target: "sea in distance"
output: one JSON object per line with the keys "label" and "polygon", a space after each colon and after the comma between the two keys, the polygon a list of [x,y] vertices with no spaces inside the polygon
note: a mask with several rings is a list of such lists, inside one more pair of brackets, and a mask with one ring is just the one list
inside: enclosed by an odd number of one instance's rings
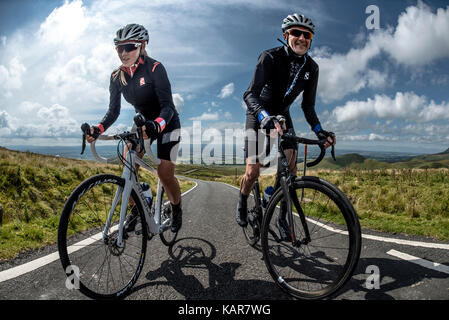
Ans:
{"label": "sea in distance", "polygon": [[[32,146],[28,145],[10,146],[5,146],[7,149],[55,156],[66,158],[90,160],[94,161],[95,159],[90,149],[90,145],[88,143],[83,155],[81,155],[81,146]],[[336,148],[335,155],[340,155],[357,153],[365,157],[380,161],[388,162],[405,161],[420,154],[409,152],[395,152],[348,150]],[[103,145],[101,146],[97,146],[97,153],[103,157],[109,159],[117,157],[117,145]],[[180,152],[180,158],[178,158],[178,162],[185,163],[199,163],[199,159],[200,155],[195,155],[195,160],[193,155],[185,156]],[[225,161],[226,154],[223,147],[222,154],[222,163],[217,164],[242,164],[244,163],[241,155],[231,156],[234,160],[233,163],[229,163],[229,161]],[[312,159],[318,155],[319,151],[317,147],[309,148],[308,155],[308,159]],[[303,150],[300,149],[298,157],[298,161],[302,161],[303,157]],[[152,146],[152,150],[156,155],[156,147],[154,143]],[[202,145],[202,151],[206,145]],[[328,152],[326,156],[330,156],[330,152]],[[214,155],[212,150],[210,156]],[[194,149],[191,145],[191,151]],[[236,149],[234,146],[234,155]]]}

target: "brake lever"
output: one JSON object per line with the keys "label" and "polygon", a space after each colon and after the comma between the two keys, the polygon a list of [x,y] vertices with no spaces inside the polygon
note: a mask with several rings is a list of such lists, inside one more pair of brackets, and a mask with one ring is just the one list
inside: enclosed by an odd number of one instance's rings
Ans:
{"label": "brake lever", "polygon": [[334,161],[336,161],[335,152],[334,144],[333,146],[332,144],[331,155]]}
{"label": "brake lever", "polygon": [[84,123],[83,125],[82,123],[81,129],[83,133],[82,138],[82,147],[81,156],[84,152],[86,147],[86,134],[87,136],[90,132],[90,127],[88,123]]}
{"label": "brake lever", "polygon": [[144,152],[144,142],[143,135],[142,126],[145,125],[146,120],[144,116],[140,113],[137,113],[134,118],[134,123],[135,123],[137,127],[137,131],[139,136],[140,151],[139,152],[140,154],[143,150]]}

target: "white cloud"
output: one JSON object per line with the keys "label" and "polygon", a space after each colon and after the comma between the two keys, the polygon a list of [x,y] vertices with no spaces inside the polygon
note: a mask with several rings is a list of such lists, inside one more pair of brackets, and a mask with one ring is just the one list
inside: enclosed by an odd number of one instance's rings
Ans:
{"label": "white cloud", "polygon": [[182,96],[178,93],[173,93],[175,94],[172,94],[174,104],[177,111],[180,112],[182,109],[184,105],[184,100]]}
{"label": "white cloud", "polygon": [[392,56],[398,63],[406,65],[424,65],[441,58],[445,58],[449,57],[449,20],[449,7],[437,9],[435,13],[432,12],[430,7],[421,1],[418,1],[418,5],[409,7],[398,17],[398,24],[393,34],[383,36],[382,48]]}
{"label": "white cloud", "polygon": [[232,118],[232,114],[231,113],[227,111],[226,113],[225,111],[224,118],[227,120],[231,120]]}
{"label": "white cloud", "polygon": [[190,120],[197,121],[212,121],[219,120],[219,113],[217,112],[215,113],[204,113],[201,115],[196,117],[192,117],[188,119]]}
{"label": "white cloud", "polygon": [[89,20],[86,14],[86,9],[83,5],[83,1],[78,0],[70,2],[66,1],[64,5],[53,10],[52,12],[41,25],[38,34],[40,40],[48,43],[57,44],[57,45],[62,43],[66,45],[72,45],[78,42],[79,39],[87,28],[89,24]]}
{"label": "white cloud", "polygon": [[390,119],[402,119],[412,121],[422,121],[427,122],[442,119],[449,119],[449,103],[443,102],[437,105],[433,100],[429,103],[425,96],[419,96],[412,92],[397,92],[393,99],[385,95],[375,95],[374,99],[369,98],[365,101],[356,101],[358,100],[349,101],[343,106],[336,107],[332,112],[332,118],[335,118],[337,122],[341,123],[356,122],[369,118]]}
{"label": "white cloud", "polygon": [[234,83],[230,83],[226,85],[221,89],[220,95],[219,93],[218,97],[222,99],[223,99],[228,97],[232,95],[234,91]]}
{"label": "white cloud", "polygon": [[410,6],[399,16],[396,28],[389,28],[371,33],[362,47],[350,49],[347,53],[332,53],[326,46],[312,50],[311,54],[320,66],[319,88],[318,93],[320,98],[326,103],[342,99],[349,94],[356,93],[365,88],[377,89],[392,85],[392,76],[388,74],[388,70],[374,70],[369,64],[383,52],[387,53],[397,64],[407,66],[420,66],[428,64],[440,59],[449,57],[449,6],[445,9],[439,8],[434,14],[424,2],[419,1],[417,6]]}
{"label": "white cloud", "polygon": [[22,87],[22,77],[26,70],[26,67],[21,63],[17,57],[13,57],[8,63],[9,69],[3,65],[0,65],[0,88],[4,95],[7,97],[11,96],[11,91],[19,89]]}
{"label": "white cloud", "polygon": [[0,39],[2,46],[6,46],[7,37],[5,36],[1,36]]}

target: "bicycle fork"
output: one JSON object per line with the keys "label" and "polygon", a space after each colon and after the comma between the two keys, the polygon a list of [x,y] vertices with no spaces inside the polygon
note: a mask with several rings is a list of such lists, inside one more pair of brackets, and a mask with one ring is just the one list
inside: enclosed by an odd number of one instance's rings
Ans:
{"label": "bicycle fork", "polygon": [[[292,245],[296,247],[299,247],[304,244],[308,244],[311,240],[309,231],[307,223],[305,217],[304,213],[298,199],[295,189],[289,186],[287,182],[285,177],[281,177],[280,182],[286,202],[287,206],[287,212],[290,231],[290,234]],[[296,209],[297,213],[300,218],[302,226],[304,231],[305,237],[304,239],[297,239],[295,229],[293,217],[292,201]]]}

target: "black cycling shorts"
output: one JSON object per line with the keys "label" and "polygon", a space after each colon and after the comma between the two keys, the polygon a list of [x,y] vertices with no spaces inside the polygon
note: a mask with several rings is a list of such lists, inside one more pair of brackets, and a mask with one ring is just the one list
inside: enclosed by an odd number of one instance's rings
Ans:
{"label": "black cycling shorts", "polygon": [[[246,116],[245,133],[246,131],[245,140],[245,159],[249,159],[247,158],[250,157],[257,163],[261,160],[269,155],[272,149],[273,145],[276,141],[268,136],[266,134],[264,130],[260,129],[260,124],[258,120],[254,115],[247,113]],[[288,133],[295,134],[292,121],[290,114],[283,115],[286,119],[286,128]],[[284,150],[292,149],[297,151],[298,149],[297,143],[296,145],[286,141],[282,141],[281,145]]]}
{"label": "black cycling shorts", "polygon": [[[157,143],[157,158],[169,161],[176,162],[178,154],[179,145],[181,137],[181,128],[180,121],[178,117],[173,117],[170,122],[163,131],[159,134],[157,138],[151,140],[151,145],[156,139]],[[136,131],[135,125],[131,131]]]}

